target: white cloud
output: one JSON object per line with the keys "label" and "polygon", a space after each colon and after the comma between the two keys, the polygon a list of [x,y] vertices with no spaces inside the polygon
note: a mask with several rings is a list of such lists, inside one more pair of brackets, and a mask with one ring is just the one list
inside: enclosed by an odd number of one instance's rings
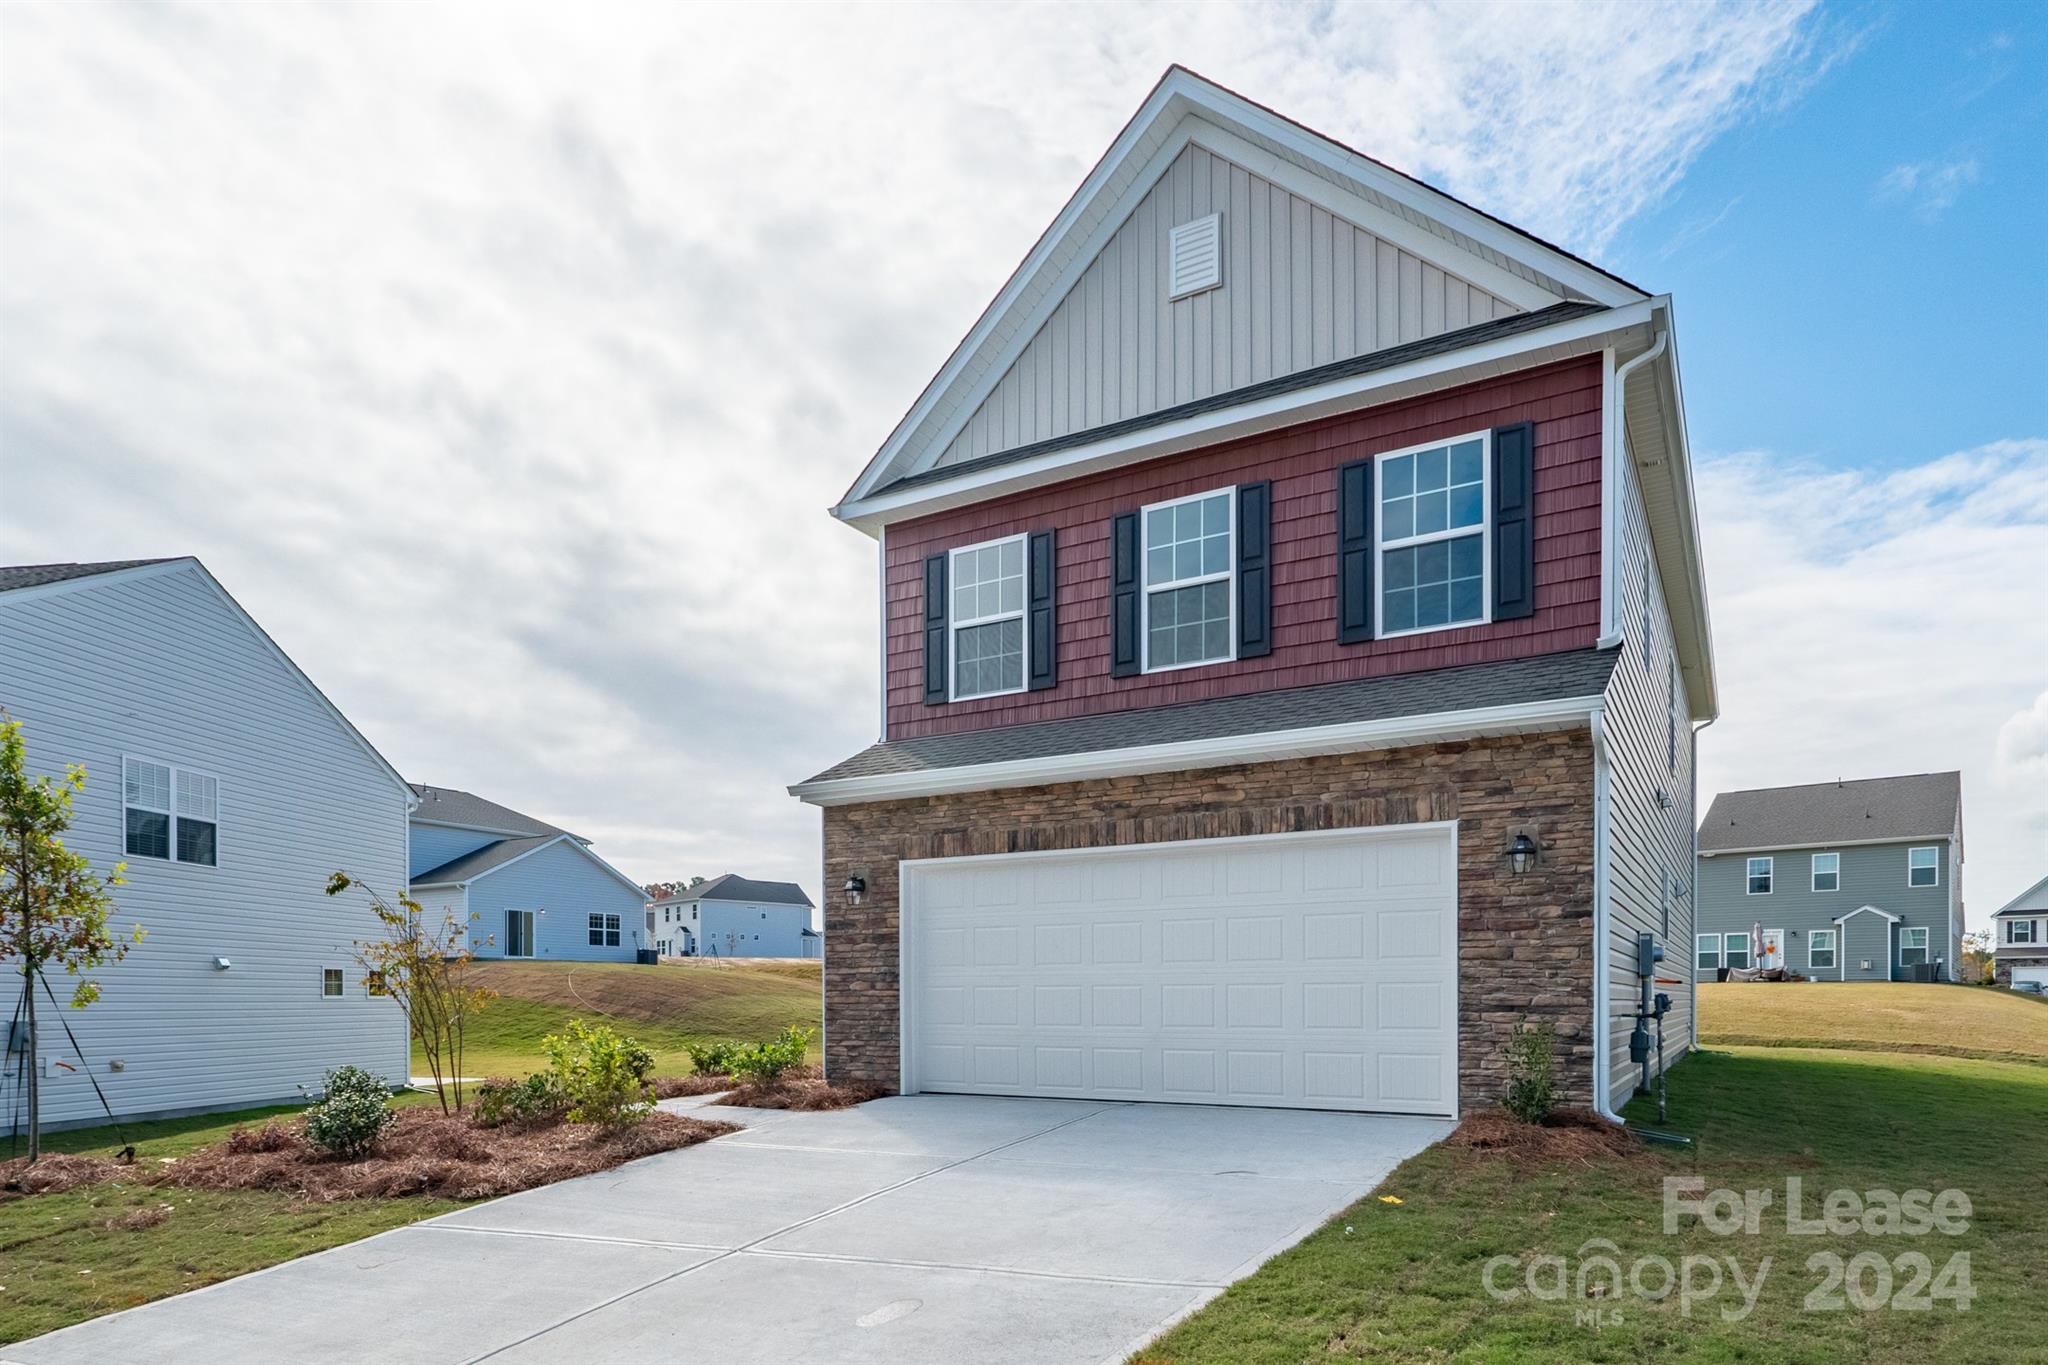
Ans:
{"label": "white cloud", "polygon": [[1564,243],[1590,252],[1667,187],[1708,139],[1814,70],[1813,24],[1803,6],[1388,6],[1338,8],[1238,5],[851,7],[13,6],[0,13],[0,341],[1,560],[197,553],[404,771],[566,821],[642,878],[737,871],[817,882],[816,818],[782,790],[873,737],[873,547],[823,515],[1169,62],[1177,59]]}
{"label": "white cloud", "polygon": [[1963,771],[1967,863],[1964,891],[1971,922],[1978,923],[2048,869],[2048,607],[2048,440],[2007,441],[1890,471],[1829,471],[1754,452],[1703,463],[1697,477],[1724,716],[1701,738],[1701,800],[1723,790],[1950,769]]}
{"label": "white cloud", "polygon": [[1980,165],[1973,156],[1945,162],[1903,163],[1892,168],[1879,182],[1877,193],[1880,199],[1907,202],[1920,220],[1932,222],[1953,205],[1965,189],[1980,180]]}

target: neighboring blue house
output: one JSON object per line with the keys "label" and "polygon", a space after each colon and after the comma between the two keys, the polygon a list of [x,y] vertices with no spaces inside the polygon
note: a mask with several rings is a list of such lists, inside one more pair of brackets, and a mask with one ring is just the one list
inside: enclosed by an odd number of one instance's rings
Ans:
{"label": "neighboring blue house", "polygon": [[[331,1068],[350,1063],[397,1081],[408,1075],[407,1021],[395,999],[370,995],[352,945],[381,935],[365,897],[325,895],[328,876],[341,869],[389,892],[404,879],[411,792],[399,775],[195,558],[0,568],[0,710],[22,724],[30,772],[57,775],[75,763],[88,773],[65,843],[103,877],[125,861],[125,884],[113,889],[112,928],[124,935],[139,923],[148,933],[122,960],[91,971],[103,996],[84,1011],[44,1006],[33,1064],[41,1077],[43,1122],[51,1128],[105,1122],[98,1092],[119,1118],[134,1119],[296,1101]],[[10,1051],[0,1072],[0,1106],[19,1121],[22,1056]],[[0,982],[0,1011],[14,1009],[22,982],[12,962]],[[50,972],[58,1000],[68,1000],[72,981]]]}
{"label": "neighboring blue house", "polygon": [[471,948],[476,957],[631,962],[639,949],[652,947],[643,888],[598,856],[584,838],[464,791],[413,783],[418,803],[411,821],[411,893],[437,922],[444,911],[469,924]]}
{"label": "neighboring blue house", "polygon": [[1953,981],[1961,950],[1963,842],[1960,773],[1942,772],[1720,794],[1698,832],[1695,979],[1713,982],[1724,969],[1780,967],[1822,981]]}
{"label": "neighboring blue house", "polygon": [[823,940],[812,926],[812,902],[796,883],[759,881],[726,874],[657,900],[651,908],[650,928],[663,955],[690,956],[821,958]]}

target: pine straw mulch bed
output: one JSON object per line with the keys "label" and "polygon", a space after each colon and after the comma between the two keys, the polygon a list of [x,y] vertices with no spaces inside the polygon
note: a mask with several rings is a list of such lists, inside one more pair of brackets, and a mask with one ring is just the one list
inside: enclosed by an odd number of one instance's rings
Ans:
{"label": "pine straw mulch bed", "polygon": [[20,1161],[0,1164],[0,1183],[9,1193],[47,1193],[120,1177],[144,1184],[201,1188],[275,1190],[316,1202],[364,1198],[431,1197],[468,1200],[504,1195],[615,1167],[638,1158],[685,1147],[738,1130],[739,1125],[654,1112],[635,1125],[615,1130],[556,1121],[480,1128],[467,1118],[425,1109],[400,1110],[371,1157],[349,1162],[326,1154],[305,1140],[301,1122],[268,1122],[260,1128],[236,1130],[225,1140],[182,1157],[139,1167],[103,1157],[47,1156],[30,1168]]}
{"label": "pine straw mulch bed", "polygon": [[695,1073],[687,1076],[657,1078],[653,1083],[657,1098],[664,1099],[717,1093],[721,1095],[712,1105],[804,1111],[822,1111],[848,1108],[883,1096],[887,1092],[881,1087],[859,1083],[830,1083],[815,1066],[795,1069],[773,1082],[762,1084],[741,1084],[728,1075],[716,1073]]}
{"label": "pine straw mulch bed", "polygon": [[1642,1143],[1628,1130],[1588,1110],[1568,1109],[1554,1111],[1543,1124],[1529,1124],[1500,1109],[1489,1109],[1466,1117],[1445,1142],[1451,1147],[1503,1156],[1516,1160],[1541,1161],[1559,1160],[1586,1163],[1616,1159],[1640,1158],[1646,1154]]}

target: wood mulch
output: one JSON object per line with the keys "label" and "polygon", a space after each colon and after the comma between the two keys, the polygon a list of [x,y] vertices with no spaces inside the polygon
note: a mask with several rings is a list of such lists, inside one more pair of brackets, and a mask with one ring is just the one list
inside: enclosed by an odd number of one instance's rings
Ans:
{"label": "wood mulch", "polygon": [[712,1105],[804,1111],[822,1111],[848,1108],[880,1097],[887,1092],[880,1087],[857,1083],[833,1083],[826,1081],[817,1067],[796,1068],[770,1084],[741,1084],[725,1074],[695,1073],[686,1076],[657,1078],[653,1083],[657,1097],[663,1099],[717,1093],[721,1095]]}
{"label": "wood mulch", "polygon": [[1464,1119],[1446,1142],[1451,1147],[1533,1161],[1561,1160],[1583,1162],[1642,1157],[1646,1152],[1641,1142],[1629,1130],[1587,1110],[1557,1110],[1542,1124],[1529,1124],[1500,1109],[1477,1112]]}

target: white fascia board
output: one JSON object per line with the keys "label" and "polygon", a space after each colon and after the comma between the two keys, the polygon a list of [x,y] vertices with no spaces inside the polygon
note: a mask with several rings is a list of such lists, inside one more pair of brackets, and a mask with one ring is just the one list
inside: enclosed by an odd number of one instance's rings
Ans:
{"label": "white fascia board", "polygon": [[1705,584],[1694,475],[1684,404],[1673,301],[1668,293],[1651,301],[1663,312],[1668,338],[1665,354],[1650,367],[1666,377],[1671,392],[1663,407],[1673,467],[1672,494],[1679,501],[1678,517],[1683,543],[1679,550],[1687,571],[1687,589],[1694,608],[1695,645],[1705,685],[1701,706],[1694,708],[1693,720],[1719,719],[1718,684],[1713,651],[1709,602]]}
{"label": "white fascia board", "polygon": [[414,825],[427,826],[495,835],[500,838],[524,838],[537,837],[545,831],[519,830],[428,818],[415,815],[411,821]]}
{"label": "white fascia board", "polygon": [[1869,913],[1878,915],[1893,923],[1901,922],[1901,917],[1897,915],[1872,905],[1865,905],[1855,910],[1833,917],[1833,923],[1843,924],[1849,919],[1864,913]]}
{"label": "white fascia board", "polygon": [[1899,835],[1876,838],[1753,846],[1699,851],[1698,856],[1704,858],[1731,856],[1749,856],[1811,852],[1827,852],[1843,848],[1899,844],[1915,844],[1923,846],[1930,842],[1939,843],[1947,841],[1947,836],[1940,834],[1922,835]]}
{"label": "white fascia board", "polygon": [[1586,727],[1605,704],[1597,695],[1348,723],[1087,752],[908,773],[807,782],[790,786],[789,793],[810,804],[830,806],[1261,762],[1504,734]]}
{"label": "white fascia board", "polygon": [[1543,328],[1384,369],[1162,423],[1069,448],[842,505],[834,515],[873,536],[886,524],[1026,489],[1410,396],[1397,391],[1412,386],[1424,391],[1450,387],[1549,362],[1537,353],[1566,347],[1590,355],[1605,337],[1650,324],[1651,304],[1643,303],[1559,322]]}

